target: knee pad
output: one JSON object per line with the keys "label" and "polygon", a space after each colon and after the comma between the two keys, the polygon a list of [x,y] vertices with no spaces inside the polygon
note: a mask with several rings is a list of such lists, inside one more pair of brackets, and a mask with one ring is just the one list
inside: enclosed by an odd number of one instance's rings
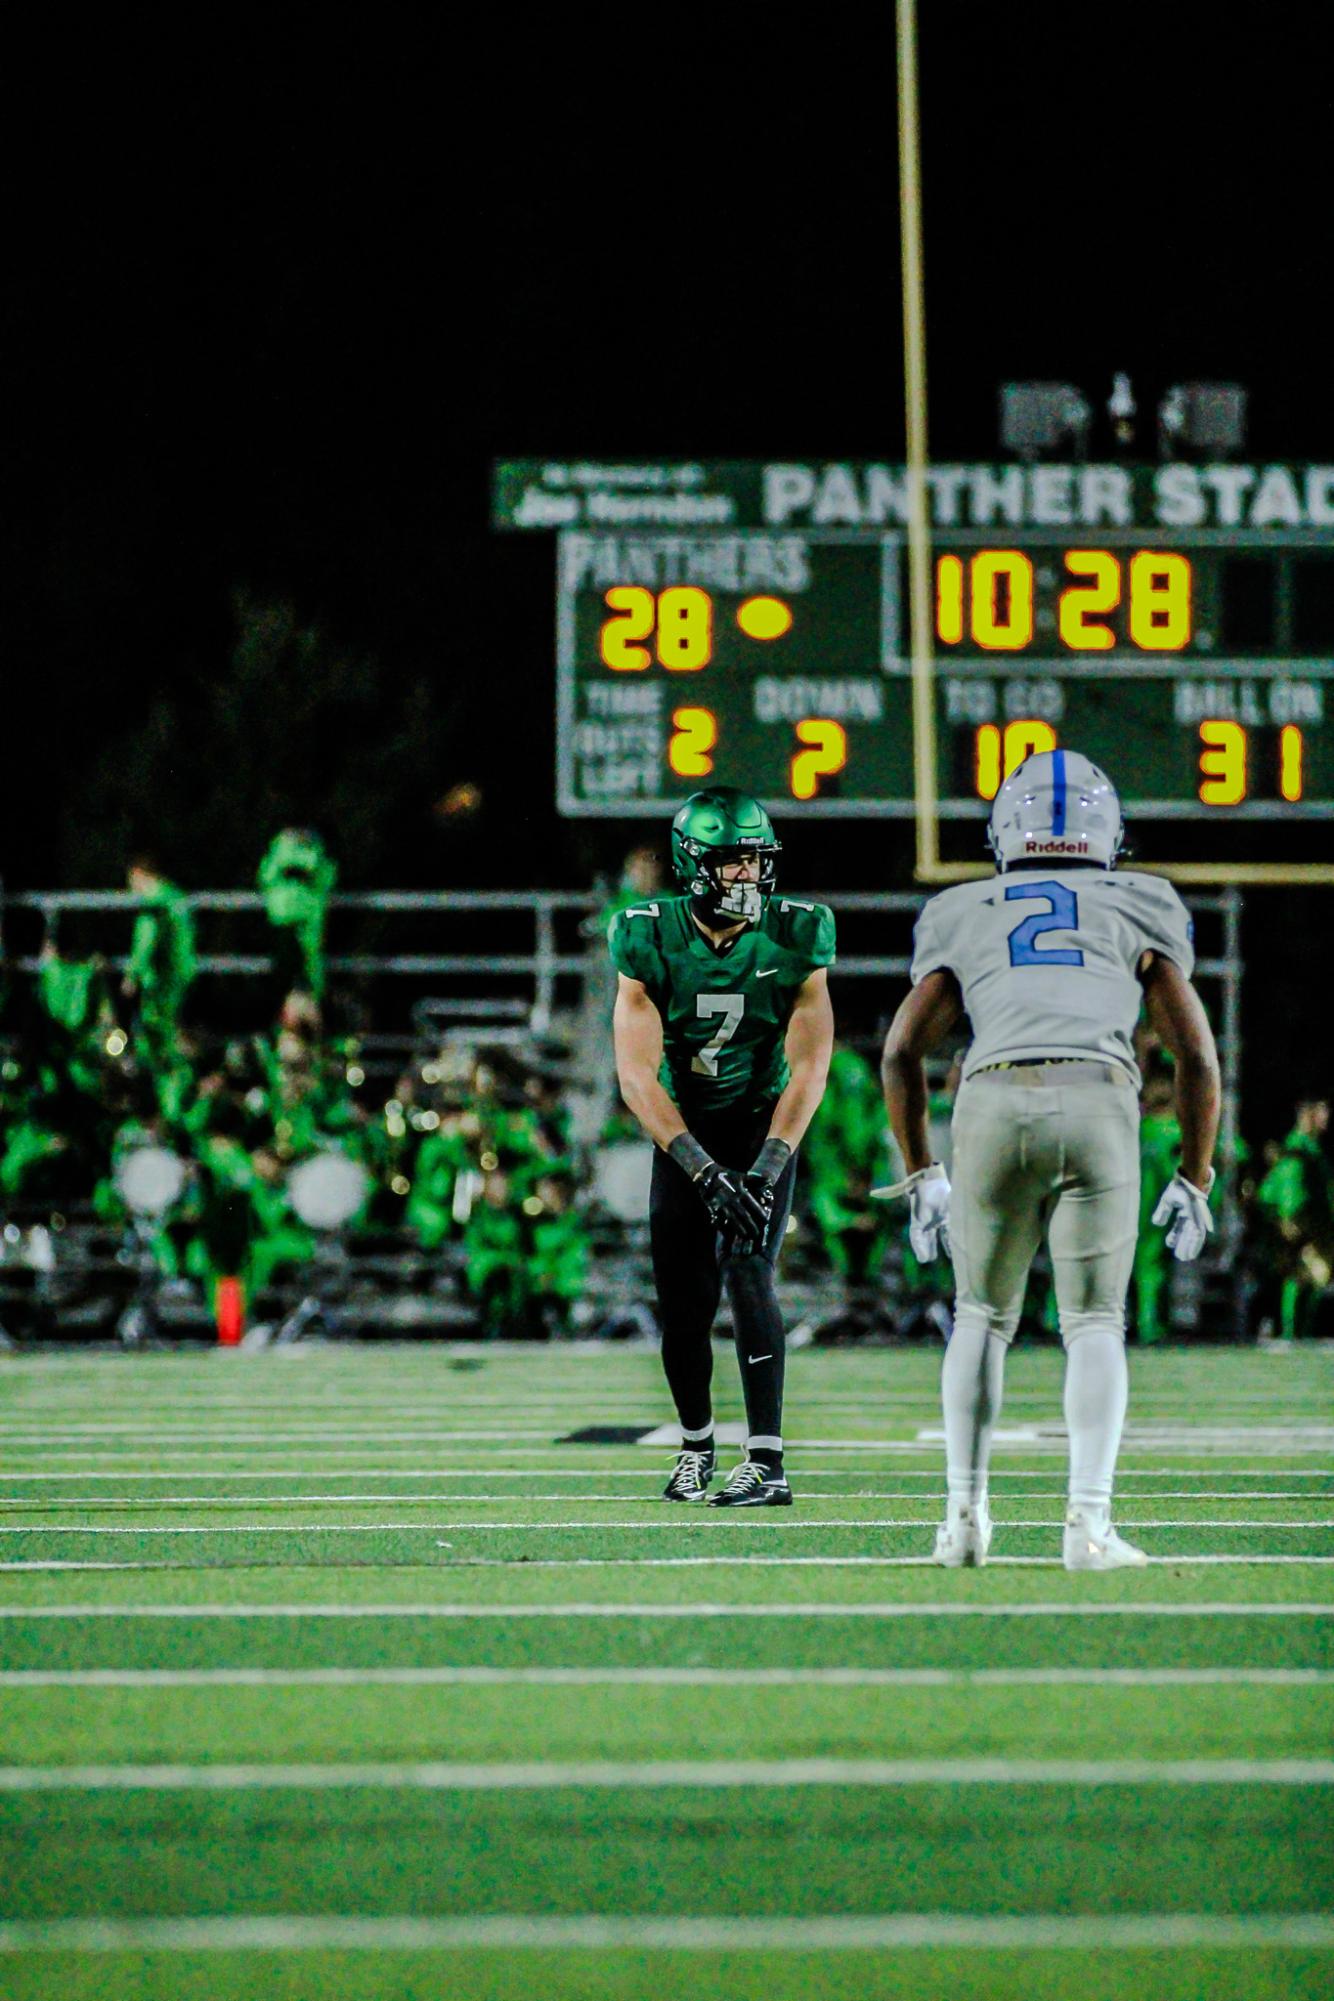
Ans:
{"label": "knee pad", "polygon": [[1060,1329],[1063,1345],[1068,1349],[1077,1338],[1090,1333],[1109,1333],[1123,1342],[1125,1338],[1125,1322],[1124,1311],[1116,1312],[1104,1310],[1095,1312],[1073,1312],[1060,1314]]}
{"label": "knee pad", "polygon": [[977,1302],[956,1302],[954,1314],[954,1328],[975,1328],[1008,1344],[1013,1340],[1019,1324],[1021,1308],[1003,1309]]}

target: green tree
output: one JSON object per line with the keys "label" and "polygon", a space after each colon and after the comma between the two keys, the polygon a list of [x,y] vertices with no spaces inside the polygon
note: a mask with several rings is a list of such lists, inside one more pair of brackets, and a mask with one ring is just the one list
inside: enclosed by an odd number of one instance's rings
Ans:
{"label": "green tree", "polygon": [[72,820],[66,837],[65,874],[71,881],[94,882],[118,878],[128,854],[147,840],[180,874],[201,884],[249,886],[269,837],[282,825],[307,825],[323,832],[338,856],[341,880],[351,885],[394,869],[407,829],[426,835],[428,807],[447,767],[454,706],[441,692],[438,667],[407,670],[342,643],[315,621],[303,621],[292,603],[235,593],[236,640],[225,669],[193,663],[155,697],[147,715],[105,747],[89,785],[85,811]]}

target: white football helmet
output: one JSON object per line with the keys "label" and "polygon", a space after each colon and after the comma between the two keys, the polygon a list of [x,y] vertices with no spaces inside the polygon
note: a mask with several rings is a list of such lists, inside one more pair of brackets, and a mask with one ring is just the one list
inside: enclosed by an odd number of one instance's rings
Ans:
{"label": "white football helmet", "polygon": [[1000,872],[1023,860],[1092,861],[1107,869],[1113,867],[1124,842],[1124,825],[1118,793],[1104,772],[1079,752],[1058,749],[1032,753],[1003,781],[994,800],[986,834]]}

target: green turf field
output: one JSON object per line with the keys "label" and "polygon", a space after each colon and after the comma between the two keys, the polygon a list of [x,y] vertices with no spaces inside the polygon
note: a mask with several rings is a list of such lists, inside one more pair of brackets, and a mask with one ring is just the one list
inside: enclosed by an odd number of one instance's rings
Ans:
{"label": "green turf field", "polygon": [[[1334,1647],[1334,1358],[1322,1352],[1152,1351],[1135,1356],[1117,1521],[1154,1559],[1145,1572],[1069,1577],[1059,1563],[1064,1465],[1058,1354],[1021,1350],[1012,1357],[992,1488],[997,1529],[987,1570],[946,1574],[927,1565],[943,1488],[933,1352],[797,1353],[790,1362],[787,1430],[796,1508],[738,1515],[667,1507],[657,1497],[672,1455],[664,1444],[570,1440],[583,1427],[653,1427],[670,1414],[654,1354],[614,1351],[315,1347],[282,1353],[0,1358],[0,1996],[169,2001],[626,1997],[956,1997],[1297,1997],[1334,1985]],[[719,1418],[739,1418],[734,1362],[718,1348]]]}

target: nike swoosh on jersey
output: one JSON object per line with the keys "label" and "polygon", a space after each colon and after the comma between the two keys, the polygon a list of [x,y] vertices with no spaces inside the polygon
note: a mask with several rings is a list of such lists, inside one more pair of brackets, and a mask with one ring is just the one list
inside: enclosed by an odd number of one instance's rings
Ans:
{"label": "nike swoosh on jersey", "polygon": [[762,978],[774,975],[780,969],[776,968],[769,968],[757,972],[756,978]]}

